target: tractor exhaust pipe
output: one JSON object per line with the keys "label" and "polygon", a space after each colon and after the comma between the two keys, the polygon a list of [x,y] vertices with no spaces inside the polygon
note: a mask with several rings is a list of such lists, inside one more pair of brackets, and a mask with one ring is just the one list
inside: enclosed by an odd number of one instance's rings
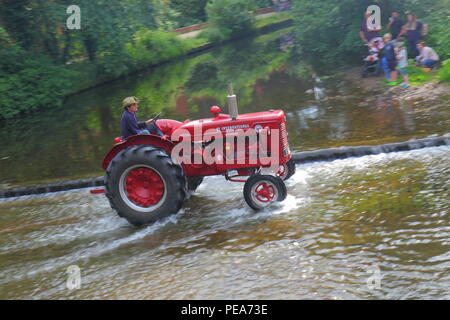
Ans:
{"label": "tractor exhaust pipe", "polygon": [[236,120],[236,119],[238,115],[238,108],[236,95],[234,94],[233,87],[232,83],[229,83],[228,88],[228,98],[227,96],[229,114],[232,119],[232,120]]}

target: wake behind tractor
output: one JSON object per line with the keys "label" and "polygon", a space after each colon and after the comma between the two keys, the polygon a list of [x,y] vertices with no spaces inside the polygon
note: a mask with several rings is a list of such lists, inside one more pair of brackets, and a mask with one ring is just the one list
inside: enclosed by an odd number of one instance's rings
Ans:
{"label": "wake behind tractor", "polygon": [[183,203],[200,184],[205,176],[223,175],[227,181],[245,183],[243,191],[245,200],[249,206],[255,210],[261,210],[276,201],[282,201],[288,196],[284,181],[295,173],[295,164],[288,144],[285,113],[281,110],[277,110],[239,115],[236,97],[230,84],[228,98],[229,114],[222,114],[220,108],[216,106],[211,107],[212,118],[181,122],[168,119],[159,119],[159,115],[152,120],[165,136],[153,135],[135,135],[126,139],[116,138],[116,143],[103,160],[103,168],[106,172],[105,178],[106,194],[112,207],[120,216],[125,218],[133,225],[147,224],[176,213],[181,209]]}

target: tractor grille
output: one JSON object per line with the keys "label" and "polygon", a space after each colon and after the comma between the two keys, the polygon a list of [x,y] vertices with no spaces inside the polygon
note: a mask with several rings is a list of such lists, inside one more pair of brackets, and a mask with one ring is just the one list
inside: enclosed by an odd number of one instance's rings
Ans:
{"label": "tractor grille", "polygon": [[289,148],[287,133],[285,121],[280,124],[280,134],[281,144],[283,155],[284,156],[288,155],[290,151]]}

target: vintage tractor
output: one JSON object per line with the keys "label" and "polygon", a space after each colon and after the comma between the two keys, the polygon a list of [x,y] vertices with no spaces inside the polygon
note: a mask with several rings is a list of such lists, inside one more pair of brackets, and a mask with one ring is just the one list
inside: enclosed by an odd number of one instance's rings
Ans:
{"label": "vintage tractor", "polygon": [[242,115],[238,115],[236,97],[230,84],[228,99],[229,114],[222,114],[220,108],[216,106],[210,108],[213,118],[182,122],[156,117],[152,120],[164,134],[164,137],[153,135],[140,135],[132,136],[124,140],[116,137],[116,143],[103,160],[103,168],[106,172],[105,179],[105,192],[113,209],[133,225],[148,224],[178,212],[187,198],[201,183],[204,176],[222,175],[229,181],[245,183],[243,193],[247,204],[255,210],[259,210],[276,201],[283,201],[286,197],[287,193],[284,181],[295,173],[295,164],[288,144],[285,113],[280,109]]}

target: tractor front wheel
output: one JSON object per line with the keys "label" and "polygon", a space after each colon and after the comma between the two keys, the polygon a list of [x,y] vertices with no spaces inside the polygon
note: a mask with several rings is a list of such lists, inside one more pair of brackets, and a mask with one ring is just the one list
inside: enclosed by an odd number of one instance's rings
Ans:
{"label": "tractor front wheel", "polygon": [[112,208],[116,210],[119,216],[126,218],[132,225],[140,225],[152,223],[179,211],[186,197],[186,180],[181,167],[173,163],[169,155],[161,149],[146,145],[139,145],[128,148],[117,155],[112,161],[106,173],[106,193]]}
{"label": "tractor front wheel", "polygon": [[243,192],[245,200],[250,207],[255,210],[259,210],[263,209],[268,206],[272,203],[276,201],[280,202],[286,199],[287,193],[286,187],[283,181],[280,177],[265,175],[255,174],[250,177],[245,183]]}

